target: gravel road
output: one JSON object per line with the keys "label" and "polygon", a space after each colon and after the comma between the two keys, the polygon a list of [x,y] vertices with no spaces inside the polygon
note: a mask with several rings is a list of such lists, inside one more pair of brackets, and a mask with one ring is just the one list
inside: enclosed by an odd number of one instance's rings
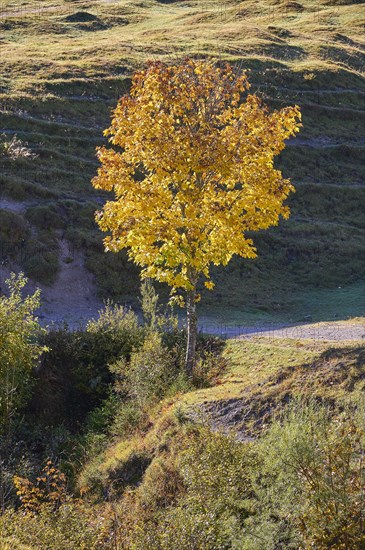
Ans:
{"label": "gravel road", "polygon": [[205,325],[200,327],[200,331],[225,338],[246,339],[256,337],[262,337],[273,340],[282,338],[301,339],[307,339],[325,341],[332,341],[365,340],[365,319],[356,319],[352,321],[342,321],[314,323],[307,323],[291,325],[277,325],[249,327],[239,326],[227,326],[215,324]]}

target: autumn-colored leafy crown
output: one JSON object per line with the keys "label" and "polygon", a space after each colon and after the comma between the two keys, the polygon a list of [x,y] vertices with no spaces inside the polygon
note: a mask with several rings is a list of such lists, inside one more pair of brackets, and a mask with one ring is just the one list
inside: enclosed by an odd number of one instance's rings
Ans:
{"label": "autumn-colored leafy crown", "polygon": [[249,84],[245,73],[236,74],[228,64],[220,66],[212,61],[186,59],[182,63],[170,66],[161,62],[153,62],[133,76],[131,92],[122,98],[114,111],[111,127],[105,132],[114,148],[101,147],[97,152],[102,165],[92,183],[97,188],[115,192],[115,199],[106,203],[97,220],[102,230],[111,232],[105,240],[105,249],[115,251],[128,248],[130,257],[143,268],[143,275],[168,283],[172,287],[188,290],[194,287],[200,275],[204,275],[208,289],[213,287],[209,272],[210,264],[226,265],[234,254],[249,258],[255,257],[256,253],[252,240],[245,235],[247,231],[264,229],[277,224],[280,216],[287,217],[290,211],[282,204],[293,187],[274,166],[274,157],[285,148],[285,140],[299,131],[300,112],[297,106],[284,108],[271,113],[256,95],[249,93]]}

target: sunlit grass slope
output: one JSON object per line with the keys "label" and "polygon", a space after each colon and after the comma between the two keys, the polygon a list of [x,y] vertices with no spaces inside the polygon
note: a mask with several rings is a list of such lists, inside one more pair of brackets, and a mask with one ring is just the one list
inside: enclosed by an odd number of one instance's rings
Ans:
{"label": "sunlit grass slope", "polygon": [[[97,167],[94,148],[103,142],[102,130],[108,126],[111,110],[120,96],[128,90],[131,73],[151,59],[177,60],[187,55],[217,57],[249,70],[253,89],[273,107],[296,103],[302,107],[304,125],[299,137],[287,147],[278,162],[285,175],[293,179],[297,192],[290,200],[292,217],[278,227],[257,237],[259,257],[256,261],[233,261],[224,271],[218,270],[216,291],[204,296],[207,311],[211,316],[224,309],[271,315],[284,319],[301,316],[300,303],[317,304],[317,293],[347,287],[355,307],[349,312],[339,305],[336,315],[361,314],[364,308],[363,300],[358,300],[360,280],[364,273],[363,157],[364,149],[364,46],[362,31],[365,15],[360,2],[346,0],[258,1],[177,0],[71,1],[51,0],[18,2],[6,0],[1,3],[0,24],[0,131],[2,142],[8,143],[16,135],[37,157],[1,155],[0,196],[30,201],[11,223],[24,224],[24,230],[12,238],[0,228],[1,254],[12,256],[23,263],[28,272],[42,282],[56,276],[58,250],[54,231],[62,229],[69,240],[86,251],[87,265],[95,274],[102,294],[131,300],[139,285],[136,269],[127,263],[125,256],[103,255],[100,235],[93,222],[93,212],[100,203],[90,184]],[[316,317],[325,318],[327,306],[325,302],[319,313],[308,311]],[[28,256],[39,258],[37,271]]]}
{"label": "sunlit grass slope", "polygon": [[115,480],[123,480],[129,471],[137,477],[127,479],[131,485],[140,483],[146,468],[165,453],[174,440],[181,438],[181,425],[189,420],[232,435],[242,440],[256,439],[279,414],[294,400],[313,400],[331,406],[341,407],[359,402],[364,391],[365,358],[364,347],[361,341],[335,343],[310,340],[256,338],[252,340],[228,340],[223,354],[226,370],[217,380],[213,387],[196,390],[160,403],[150,416],[145,428],[136,432],[129,438],[116,438],[110,445],[88,463],[81,474],[79,482],[82,487],[108,487]]}

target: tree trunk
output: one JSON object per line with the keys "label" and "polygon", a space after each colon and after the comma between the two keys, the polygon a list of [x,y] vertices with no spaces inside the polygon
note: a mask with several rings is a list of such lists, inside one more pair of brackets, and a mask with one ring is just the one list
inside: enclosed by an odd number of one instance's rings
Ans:
{"label": "tree trunk", "polygon": [[192,372],[195,365],[196,357],[197,326],[196,305],[196,288],[195,288],[187,293],[187,343],[185,365],[186,370],[188,375],[192,377]]}

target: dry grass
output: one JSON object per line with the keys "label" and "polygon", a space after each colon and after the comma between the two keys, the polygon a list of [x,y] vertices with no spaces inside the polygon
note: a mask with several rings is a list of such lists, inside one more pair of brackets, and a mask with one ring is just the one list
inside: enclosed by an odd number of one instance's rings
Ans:
{"label": "dry grass", "polygon": [[[308,397],[316,394],[321,398],[340,398],[345,396],[350,388],[341,386],[343,380],[350,380],[352,375],[351,366],[355,360],[359,359],[361,369],[357,391],[361,391],[364,385],[363,379],[365,366],[364,347],[362,342],[348,342],[332,343],[309,340],[279,339],[275,341],[264,337],[257,337],[250,340],[228,340],[224,355],[230,366],[227,372],[214,387],[193,392],[184,396],[183,402],[189,406],[215,401],[242,398],[248,395],[252,396],[258,393],[263,400],[268,400],[271,395],[280,395],[290,390],[292,396],[304,395]],[[336,377],[337,367],[344,373],[342,382]],[[355,390],[355,383],[350,391]]]}
{"label": "dry grass", "polygon": [[[43,2],[41,12],[38,1],[30,1],[15,8],[12,2],[2,2],[3,14],[0,18],[4,37],[1,45],[3,67],[11,76],[11,87],[14,95],[33,91],[38,95],[43,84],[56,78],[100,78],[116,71],[121,63],[130,69],[143,65],[148,57],[171,59],[186,54],[217,56],[231,60],[242,59],[265,63],[276,60],[279,66],[287,68],[297,73],[312,69],[325,71],[343,66],[355,73],[361,69],[362,18],[359,5],[330,6],[325,2],[306,0],[298,11],[290,2],[217,2],[213,0],[187,2],[163,3],[152,1],[130,1],[108,2]],[[95,21],[69,21],[71,15],[82,11],[95,15]]]}

